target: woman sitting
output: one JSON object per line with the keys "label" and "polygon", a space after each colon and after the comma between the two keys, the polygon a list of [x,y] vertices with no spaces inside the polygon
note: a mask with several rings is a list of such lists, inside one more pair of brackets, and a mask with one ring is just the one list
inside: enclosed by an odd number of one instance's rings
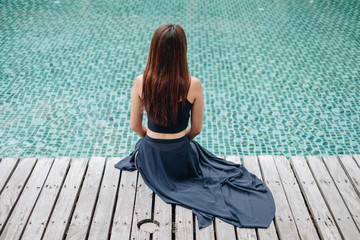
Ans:
{"label": "woman sitting", "polygon": [[[118,169],[131,171],[138,169],[145,183],[162,199],[167,203],[180,205],[193,211],[197,215],[199,228],[205,227],[211,224],[214,216],[238,227],[267,228],[274,217],[275,211],[274,201],[270,190],[254,175],[248,172],[246,168],[241,165],[230,162],[215,156],[193,140],[201,132],[203,112],[203,96],[201,84],[198,78],[190,76],[186,57],[187,45],[185,33],[181,26],[173,24],[167,24],[159,27],[155,32],[152,38],[148,60],[144,73],[135,79],[131,99],[131,129],[137,133],[141,138],[130,155],[115,165]],[[142,124],[144,108],[147,113],[148,121],[148,128]],[[189,118],[191,118],[191,126],[187,129]]]}

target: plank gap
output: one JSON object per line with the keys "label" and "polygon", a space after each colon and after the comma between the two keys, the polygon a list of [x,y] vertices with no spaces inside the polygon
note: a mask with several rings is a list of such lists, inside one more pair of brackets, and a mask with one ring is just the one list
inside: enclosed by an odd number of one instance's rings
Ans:
{"label": "plank gap", "polygon": [[89,222],[87,230],[85,239],[88,239],[90,232],[91,227],[94,215],[96,209],[99,196],[100,190],[101,189],[104,177],[104,175],[106,167],[106,161],[104,161],[103,169],[101,177],[97,191],[96,196],[94,203],[94,207],[93,207]]}
{"label": "plank gap", "polygon": [[155,194],[156,193],[152,192],[152,199],[151,214],[151,220],[154,220],[155,210]]}
{"label": "plank gap", "polygon": [[24,224],[24,228],[22,230],[20,234],[19,239],[21,239],[24,233],[26,227],[30,218],[35,207],[40,196],[47,179],[54,164],[55,160],[56,159],[52,159],[52,162],[47,174],[46,175],[46,176],[43,182],[40,190],[33,205],[31,209],[28,217]]}
{"label": "plank gap", "polygon": [[195,215],[196,214],[192,213],[192,218],[193,222],[192,220],[193,226],[193,239],[196,240],[196,226],[195,219]]}
{"label": "plank gap", "polygon": [[217,240],[217,236],[216,231],[217,233],[216,229],[215,216],[212,222],[213,228],[214,239]]}
{"label": "plank gap", "polygon": [[[120,181],[122,173],[122,171],[120,171],[120,172],[117,185],[118,186],[116,190],[115,198],[113,207],[111,216],[110,223],[109,231],[107,239],[109,240],[111,239],[111,235],[113,226],[114,219],[117,203],[119,193],[120,185]],[[130,235],[129,238],[130,240]]]}
{"label": "plank gap", "polygon": [[[296,172],[294,168],[293,164],[290,164],[290,167],[297,183],[301,193],[302,199],[305,205],[311,220],[311,221],[315,228],[317,234],[320,240],[321,238],[320,232],[312,214],[310,210],[310,206],[308,204],[308,200],[307,202],[302,188],[301,182],[300,184],[299,180],[298,176],[297,178]],[[289,160],[290,162],[290,159]]]}
{"label": "plank gap", "polygon": [[[130,230],[129,239],[131,239],[132,230],[131,229],[133,228],[134,224],[134,214],[136,201],[137,195],[137,191],[139,179],[139,171],[137,171],[137,174],[135,188],[135,192],[133,204],[132,210],[132,214],[130,226]],[[135,223],[135,227],[137,227],[137,223]]]}
{"label": "plank gap", "polygon": [[77,192],[74,203],[72,207],[72,209],[69,215],[69,218],[68,218],[64,233],[64,235],[63,239],[66,239],[67,233],[70,226],[72,217],[76,207],[78,200],[79,196],[81,192],[84,181],[85,178],[87,173],[90,159],[87,159],[87,163],[82,177],[80,182],[79,189],[78,187]]}
{"label": "plank gap", "polygon": [[234,229],[235,235],[235,239],[238,240],[239,239],[238,236],[235,224],[233,227]]}
{"label": "plank gap", "polygon": [[275,232],[277,236],[277,239],[282,239],[280,238],[279,229],[277,227],[278,223],[277,225],[276,220],[277,222],[276,217],[274,217],[273,221],[275,228]]}
{"label": "plank gap", "polygon": [[[64,176],[60,185],[59,186],[59,190],[56,197],[52,207],[49,215],[47,220],[43,231],[41,235],[41,239],[43,239],[44,236],[50,220],[54,210],[59,197],[61,192],[63,188],[63,185],[68,174],[70,167],[70,161],[66,169]],[[51,170],[50,168],[50,170],[49,173]]]}
{"label": "plank gap", "polygon": [[174,240],[175,240],[176,225],[175,222],[176,217],[175,214],[176,216],[175,205],[173,204],[171,204],[171,213],[172,211],[171,220],[171,239]]}
{"label": "plank gap", "polygon": [[[155,194],[156,193],[152,192],[152,200],[151,211],[151,215],[150,217],[152,221],[154,221],[155,211]],[[153,238],[153,233],[150,233],[150,240],[154,239]],[[146,183],[145,185],[147,186]]]}

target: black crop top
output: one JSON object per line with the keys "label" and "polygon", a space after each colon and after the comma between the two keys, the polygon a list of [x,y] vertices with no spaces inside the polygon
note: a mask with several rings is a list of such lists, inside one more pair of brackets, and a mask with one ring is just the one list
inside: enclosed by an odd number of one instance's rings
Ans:
{"label": "black crop top", "polygon": [[179,103],[178,114],[176,123],[174,126],[166,127],[159,126],[152,122],[148,119],[148,127],[151,131],[161,133],[177,133],[183,131],[187,127],[191,109],[193,104],[191,103],[186,99],[186,101],[184,105],[180,101]]}

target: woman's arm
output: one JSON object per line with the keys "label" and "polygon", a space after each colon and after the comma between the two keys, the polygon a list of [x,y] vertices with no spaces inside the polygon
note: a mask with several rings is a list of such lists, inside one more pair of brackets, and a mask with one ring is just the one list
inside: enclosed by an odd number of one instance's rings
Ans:
{"label": "woman's arm", "polygon": [[202,128],[203,114],[203,94],[201,84],[199,79],[195,78],[193,78],[192,85],[192,90],[194,93],[195,98],[194,99],[191,116],[191,125],[189,129],[188,129],[186,133],[187,137],[191,140],[196,137],[200,133]]}
{"label": "woman's arm", "polygon": [[142,78],[140,74],[135,80],[134,85],[132,90],[131,101],[131,114],[130,118],[131,124],[131,129],[135,132],[142,138],[144,137],[147,131],[147,128],[142,124],[143,114],[144,107],[143,106],[141,98],[142,80]]}

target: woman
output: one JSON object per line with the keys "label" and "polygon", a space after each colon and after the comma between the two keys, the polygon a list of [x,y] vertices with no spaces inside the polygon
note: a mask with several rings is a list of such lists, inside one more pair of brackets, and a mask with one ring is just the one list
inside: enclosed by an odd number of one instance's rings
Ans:
{"label": "woman", "polygon": [[[131,129],[137,133],[141,138],[130,155],[115,165],[118,169],[131,171],[138,169],[145,183],[161,198],[169,204],[176,204],[191,209],[197,215],[199,228],[205,227],[211,224],[214,216],[238,227],[256,227],[265,228],[269,226],[275,214],[275,207],[272,195],[268,188],[254,175],[250,173],[241,165],[218,158],[194,141],[194,137],[201,132],[203,112],[203,95],[200,80],[189,75],[186,55],[187,45],[185,34],[180,25],[168,24],[159,27],[155,32],[152,38],[148,60],[144,73],[136,78],[133,88],[131,100]],[[148,128],[142,124],[144,108],[147,113],[148,119]],[[187,129],[187,127],[191,111],[191,126]]]}

